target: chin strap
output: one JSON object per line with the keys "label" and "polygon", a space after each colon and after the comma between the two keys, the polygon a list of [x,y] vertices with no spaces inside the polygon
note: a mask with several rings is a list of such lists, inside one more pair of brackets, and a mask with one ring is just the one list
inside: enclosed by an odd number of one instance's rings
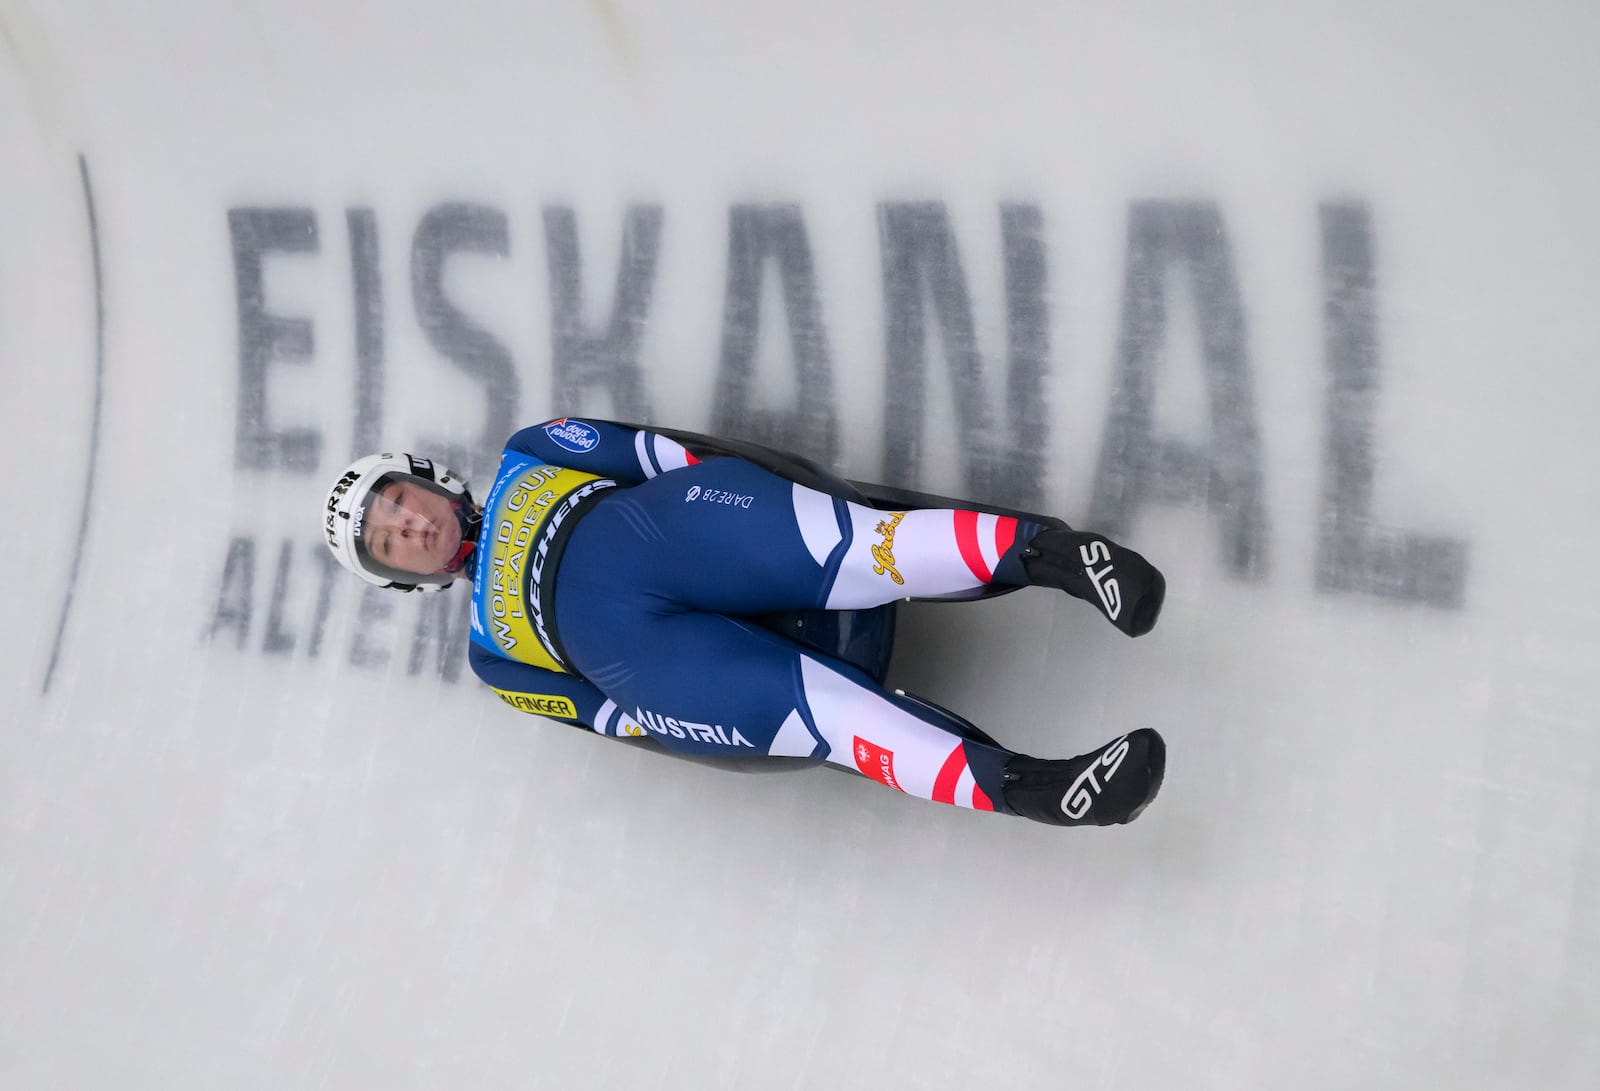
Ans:
{"label": "chin strap", "polygon": [[461,544],[456,554],[444,567],[442,571],[453,574],[462,570],[475,550],[482,523],[482,512],[476,508],[470,494],[464,491],[461,501],[457,502],[453,506],[461,531]]}

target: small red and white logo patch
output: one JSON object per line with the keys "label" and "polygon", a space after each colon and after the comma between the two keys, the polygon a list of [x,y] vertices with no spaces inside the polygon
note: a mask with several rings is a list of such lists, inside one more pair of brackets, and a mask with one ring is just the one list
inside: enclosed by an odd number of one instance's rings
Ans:
{"label": "small red and white logo patch", "polygon": [[885,749],[856,735],[854,739],[854,755],[859,770],[865,775],[899,791],[905,791],[899,784],[894,773],[893,752]]}

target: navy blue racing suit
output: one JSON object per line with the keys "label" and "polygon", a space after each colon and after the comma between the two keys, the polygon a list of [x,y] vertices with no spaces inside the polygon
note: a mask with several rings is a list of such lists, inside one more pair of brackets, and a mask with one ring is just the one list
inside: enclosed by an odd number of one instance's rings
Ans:
{"label": "navy blue racing suit", "polygon": [[511,706],[614,736],[644,736],[671,750],[706,757],[771,755],[826,760],[913,796],[984,810],[1006,810],[999,790],[1010,751],[957,736],[935,715],[889,692],[855,667],[787,640],[749,619],[761,614],[802,609],[861,609],[903,598],[959,594],[990,582],[1025,583],[1017,553],[1039,527],[1016,519],[951,508],[882,512],[805,487],[734,456],[700,460],[667,436],[601,421],[566,418],[518,431],[508,443],[494,483],[484,497],[484,520],[475,556],[470,661],[475,672]]}

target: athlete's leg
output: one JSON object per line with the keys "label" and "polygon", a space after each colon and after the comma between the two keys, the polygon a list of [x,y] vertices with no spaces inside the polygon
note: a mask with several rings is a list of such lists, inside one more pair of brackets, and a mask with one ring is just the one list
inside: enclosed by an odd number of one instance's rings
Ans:
{"label": "athlete's leg", "polygon": [[594,596],[563,590],[557,603],[558,622],[573,663],[651,737],[668,749],[710,757],[767,755],[818,757],[912,796],[958,806],[1017,814],[1055,824],[1111,824],[1132,819],[1158,789],[1165,755],[1159,737],[1149,731],[1133,733],[1094,753],[1069,761],[1044,761],[960,737],[929,711],[890,695],[853,668],[811,654],[747,621],[712,614],[659,612],[623,595]]}
{"label": "athlete's leg", "polygon": [[[1137,817],[1158,792],[1164,776],[1165,744],[1157,733],[1147,728],[1133,731],[1088,754],[1067,760],[1041,759],[962,739],[929,718],[927,712],[889,695],[859,674],[834,668],[827,661],[802,654],[802,694],[817,732],[830,747],[828,760],[907,793],[940,802],[986,810],[995,809],[1053,825],[1120,825]],[[996,775],[995,761],[1003,759]]]}
{"label": "athlete's leg", "polygon": [[1042,528],[1042,524],[944,508],[886,512],[847,502],[794,483],[739,459],[715,459],[664,475],[606,498],[585,523],[601,520],[666,563],[652,566],[652,587],[689,608],[743,614],[810,608],[850,609],[874,606],[906,597],[937,597],[969,591],[992,581],[1020,586],[1029,582],[1019,560],[1021,548]]}
{"label": "athlete's leg", "polygon": [[1138,554],[1102,537],[1026,520],[959,509],[883,511],[845,501],[789,481],[740,459],[716,459],[661,476],[603,500],[615,531],[670,563],[652,566],[652,590],[688,608],[743,615],[804,608],[852,609],[876,606],[900,598],[936,598],[961,594],[988,584],[1055,586],[1091,603],[1121,630],[1137,636],[1153,626],[1165,589],[1160,573]]}

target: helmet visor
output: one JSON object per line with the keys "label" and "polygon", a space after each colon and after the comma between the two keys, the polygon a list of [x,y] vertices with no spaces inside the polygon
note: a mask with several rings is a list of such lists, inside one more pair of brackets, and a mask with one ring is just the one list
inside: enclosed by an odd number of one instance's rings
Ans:
{"label": "helmet visor", "polygon": [[448,584],[453,580],[462,545],[462,498],[423,478],[409,473],[388,473],[375,482],[354,515],[353,538],[365,570],[401,584]]}

